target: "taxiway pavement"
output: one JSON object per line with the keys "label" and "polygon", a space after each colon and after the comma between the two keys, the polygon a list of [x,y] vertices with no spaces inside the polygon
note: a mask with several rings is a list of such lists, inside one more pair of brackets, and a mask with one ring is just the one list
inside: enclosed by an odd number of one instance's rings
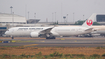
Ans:
{"label": "taxiway pavement", "polygon": [[72,37],[74,38],[64,38],[50,39],[40,39],[42,38],[38,39],[40,38],[36,39],[38,38],[33,39],[29,38],[31,39],[21,39],[23,38],[15,39],[4,39],[0,38],[0,46],[22,46],[29,47],[27,46],[31,47],[29,46],[42,47],[105,47],[105,39],[103,36],[102,38],[100,37],[84,38],[78,38]]}

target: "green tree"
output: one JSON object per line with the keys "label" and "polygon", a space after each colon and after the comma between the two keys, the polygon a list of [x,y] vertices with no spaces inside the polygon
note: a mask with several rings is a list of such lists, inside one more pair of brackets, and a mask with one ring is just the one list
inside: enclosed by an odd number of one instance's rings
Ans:
{"label": "green tree", "polygon": [[75,25],[81,25],[86,21],[80,21],[80,20],[76,22],[75,21]]}
{"label": "green tree", "polygon": [[99,23],[95,22],[93,22],[93,25],[101,25]]}
{"label": "green tree", "polygon": [[[81,25],[86,21],[82,21],[80,20],[74,23],[76,24],[73,25]],[[101,25],[99,23],[95,22],[93,22],[93,25]]]}

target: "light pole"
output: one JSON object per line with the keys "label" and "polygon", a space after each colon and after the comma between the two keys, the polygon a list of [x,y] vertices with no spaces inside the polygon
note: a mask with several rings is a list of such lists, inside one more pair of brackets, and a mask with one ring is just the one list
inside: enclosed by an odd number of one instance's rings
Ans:
{"label": "light pole", "polygon": [[56,11],[55,13],[55,24],[56,22]]}
{"label": "light pole", "polygon": [[52,14],[52,24],[53,22],[53,12]]}
{"label": "light pole", "polygon": [[64,24],[66,24],[66,16],[63,16],[64,20]]}
{"label": "light pole", "polygon": [[66,23],[68,20],[68,15],[67,13],[67,18]]}
{"label": "light pole", "polygon": [[12,20],[13,26],[14,28],[14,11],[12,15]]}
{"label": "light pole", "polygon": [[12,27],[14,27],[14,12],[12,12],[12,8],[13,8],[11,5],[10,9],[11,7],[11,12],[12,22],[11,20],[12,24]]}
{"label": "light pole", "polygon": [[83,16],[83,21],[84,19],[84,14]]}
{"label": "light pole", "polygon": [[29,10],[28,12],[28,20],[29,18]]}
{"label": "light pole", "polygon": [[75,22],[74,17],[74,12],[73,15],[73,22]]}
{"label": "light pole", "polygon": [[34,13],[34,16],[36,20],[36,13]]}
{"label": "light pole", "polygon": [[12,9],[13,7],[11,5],[10,9],[11,7],[11,15],[12,13]]}

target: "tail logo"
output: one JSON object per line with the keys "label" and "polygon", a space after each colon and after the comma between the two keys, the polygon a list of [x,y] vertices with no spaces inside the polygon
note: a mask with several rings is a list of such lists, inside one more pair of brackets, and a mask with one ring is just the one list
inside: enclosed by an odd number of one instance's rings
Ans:
{"label": "tail logo", "polygon": [[88,26],[91,26],[93,23],[93,21],[91,20],[87,20],[86,22]]}

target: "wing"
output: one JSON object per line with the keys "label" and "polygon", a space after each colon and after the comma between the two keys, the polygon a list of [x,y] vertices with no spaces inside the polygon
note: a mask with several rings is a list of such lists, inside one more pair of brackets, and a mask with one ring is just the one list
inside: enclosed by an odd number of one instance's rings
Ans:
{"label": "wing", "polygon": [[43,29],[45,30],[40,31],[40,34],[51,33],[50,31],[55,27],[50,27],[52,28]]}

